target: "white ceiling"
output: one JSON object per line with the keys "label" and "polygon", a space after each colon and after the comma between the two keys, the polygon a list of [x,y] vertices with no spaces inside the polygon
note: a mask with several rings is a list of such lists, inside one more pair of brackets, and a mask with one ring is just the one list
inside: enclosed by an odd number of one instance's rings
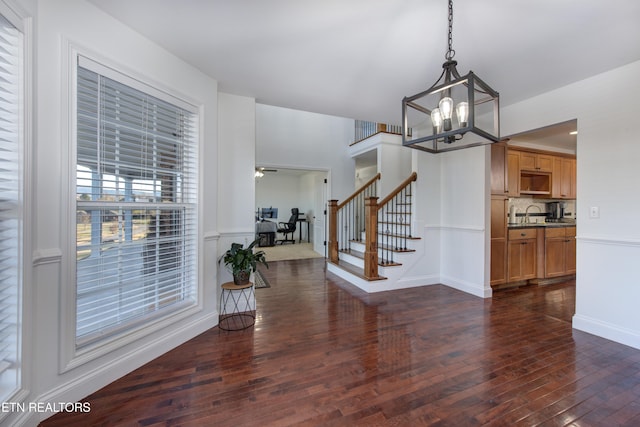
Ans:
{"label": "white ceiling", "polygon": [[518,134],[512,135],[508,138],[509,145],[516,145],[569,153],[577,154],[577,134],[571,134],[577,131],[577,120],[571,120],[565,122],[552,125]]}
{"label": "white ceiling", "polygon": [[[440,74],[447,43],[447,0],[88,0],[97,6],[217,80],[223,92],[253,97],[261,103],[357,119],[399,124],[401,99],[419,92],[432,85]],[[503,106],[640,59],[640,1],[634,0],[482,0],[454,0],[453,44],[460,74],[471,70],[500,93]]]}

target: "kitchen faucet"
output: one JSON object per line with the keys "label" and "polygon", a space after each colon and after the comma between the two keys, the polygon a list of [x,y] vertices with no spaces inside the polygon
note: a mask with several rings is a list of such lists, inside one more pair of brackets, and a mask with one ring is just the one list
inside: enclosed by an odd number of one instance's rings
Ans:
{"label": "kitchen faucet", "polygon": [[542,213],[542,211],[540,207],[532,204],[528,206],[527,207],[525,211],[525,223],[530,223],[529,214],[529,209],[532,207],[534,207],[538,209],[539,213]]}

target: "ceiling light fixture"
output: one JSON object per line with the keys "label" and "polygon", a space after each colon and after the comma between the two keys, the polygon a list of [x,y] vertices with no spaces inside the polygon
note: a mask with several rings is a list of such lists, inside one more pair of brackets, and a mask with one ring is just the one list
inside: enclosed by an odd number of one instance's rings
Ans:
{"label": "ceiling light fixture", "polygon": [[448,29],[448,49],[445,55],[446,62],[442,65],[443,71],[436,83],[427,90],[412,96],[405,97],[402,102],[402,125],[403,145],[432,153],[437,153],[493,143],[499,141],[499,94],[470,71],[464,76],[460,76],[456,68],[458,62],[452,59],[455,55],[452,44],[453,0],[449,0]]}

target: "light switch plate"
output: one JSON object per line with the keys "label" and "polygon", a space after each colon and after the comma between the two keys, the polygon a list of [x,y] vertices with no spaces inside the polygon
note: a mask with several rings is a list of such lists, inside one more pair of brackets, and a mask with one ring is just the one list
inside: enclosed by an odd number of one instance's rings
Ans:
{"label": "light switch plate", "polygon": [[591,206],[593,207],[590,207],[590,218],[595,219],[599,218],[599,207],[595,206]]}

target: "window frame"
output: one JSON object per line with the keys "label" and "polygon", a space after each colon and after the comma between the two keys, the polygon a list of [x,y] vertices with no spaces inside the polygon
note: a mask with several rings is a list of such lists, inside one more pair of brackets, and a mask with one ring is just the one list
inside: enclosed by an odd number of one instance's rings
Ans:
{"label": "window frame", "polygon": [[[151,78],[66,40],[67,47],[64,62],[66,66],[63,72],[69,76],[66,89],[67,95],[68,127],[62,137],[69,141],[67,157],[65,198],[67,211],[66,218],[67,232],[64,237],[67,241],[65,245],[67,258],[62,285],[66,290],[62,292],[61,311],[61,332],[63,345],[61,349],[60,372],[65,372],[103,355],[168,327],[202,310],[203,306],[202,271],[202,240],[200,234],[202,218],[201,209],[201,180],[202,172],[201,161],[203,149],[202,130],[203,106],[176,91],[161,84]],[[176,309],[170,312],[149,317],[146,321],[127,328],[123,328],[121,332],[107,336],[102,339],[79,345],[76,338],[77,314],[76,298],[77,294],[76,265],[76,191],[77,139],[77,88],[78,66],[80,56],[103,67],[103,71],[111,78],[114,72],[118,76],[122,76],[137,89],[156,97],[181,101],[181,107],[187,107],[195,116],[195,170],[194,177],[196,188],[194,241],[195,239],[195,272],[192,293],[195,301],[179,303]]]}
{"label": "window frame", "polygon": [[[32,133],[33,120],[32,115],[33,103],[32,99],[33,85],[33,18],[17,4],[10,0],[0,0],[0,14],[21,33],[22,66],[21,68],[22,80],[21,84],[22,102],[20,110],[19,126],[20,138],[18,153],[19,163],[19,200],[17,210],[20,224],[18,250],[19,260],[17,270],[19,281],[17,288],[16,308],[17,312],[16,341],[17,383],[12,393],[5,397],[6,401],[19,402],[24,401],[29,394],[28,386],[31,379],[31,375],[28,369],[22,369],[31,363],[31,341],[25,338],[31,335],[31,326],[30,317],[24,313],[31,313],[32,273],[29,263],[31,259],[31,247],[32,202],[31,198],[32,144]],[[0,413],[0,423],[11,414]]]}

